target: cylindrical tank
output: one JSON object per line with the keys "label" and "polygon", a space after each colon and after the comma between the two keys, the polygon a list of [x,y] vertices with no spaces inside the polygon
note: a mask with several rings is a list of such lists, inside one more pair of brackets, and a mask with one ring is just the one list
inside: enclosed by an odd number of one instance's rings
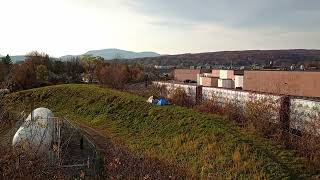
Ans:
{"label": "cylindrical tank", "polygon": [[38,108],[33,111],[33,112],[29,114],[25,121],[19,129],[18,129],[13,138],[12,145],[14,146],[18,146],[26,150],[46,151],[49,150],[52,141],[53,123],[52,119],[53,115],[52,111],[46,108]]}

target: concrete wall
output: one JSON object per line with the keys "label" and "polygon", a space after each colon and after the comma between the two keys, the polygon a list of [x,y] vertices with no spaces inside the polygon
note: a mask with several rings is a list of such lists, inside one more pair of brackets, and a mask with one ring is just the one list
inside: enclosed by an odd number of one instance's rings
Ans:
{"label": "concrete wall", "polygon": [[244,85],[243,89],[246,90],[264,92],[268,93],[283,94],[295,96],[318,97],[320,97],[320,72],[315,72],[293,71],[244,71]]}
{"label": "concrete wall", "polygon": [[[214,97],[218,102],[222,104],[228,102],[233,102],[243,108],[245,107],[247,101],[252,101],[262,99],[269,103],[273,104],[275,108],[273,111],[273,121],[277,121],[280,119],[281,99],[285,96],[263,93],[259,93],[247,91],[240,90],[219,88],[211,87],[206,87],[192,85],[184,84],[178,84],[163,82],[154,82],[154,84],[159,85],[166,85],[167,89],[171,91],[179,87],[185,89],[186,93],[191,97],[195,103],[199,98],[203,100],[209,100]],[[320,121],[320,101],[315,100],[311,99],[303,99],[295,97],[290,97],[290,106],[288,111],[290,111],[290,127],[295,129],[304,130],[308,129],[308,124],[316,123],[315,120],[319,125]],[[199,92],[199,87],[200,87],[202,93],[197,93],[197,89]],[[320,126],[317,130],[320,135]],[[197,97],[197,95],[200,96],[202,97]]]}
{"label": "concrete wall", "polygon": [[[307,99],[295,98],[291,98],[290,103],[291,104],[290,109],[291,126],[301,130],[312,130],[307,126],[314,126],[314,124],[318,124],[318,133],[320,136],[320,102],[315,100]],[[300,120],[302,119],[303,121]]]}

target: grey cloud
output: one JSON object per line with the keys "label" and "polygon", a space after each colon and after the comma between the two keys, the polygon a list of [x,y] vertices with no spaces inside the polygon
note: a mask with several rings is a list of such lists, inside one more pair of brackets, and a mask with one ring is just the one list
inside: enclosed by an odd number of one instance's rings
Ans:
{"label": "grey cloud", "polygon": [[318,23],[320,16],[320,0],[253,0],[173,0],[130,0],[129,4],[134,10],[149,16],[156,16],[167,20],[167,23],[178,21],[190,22],[205,23],[212,23],[219,24],[231,27],[242,27],[246,28],[251,27],[258,27],[260,28],[273,26],[272,27],[289,29],[298,31],[301,30],[316,31],[320,29],[320,23]]}
{"label": "grey cloud", "polygon": [[194,23],[190,23],[175,21],[168,21],[159,20],[155,21],[152,21],[148,23],[155,26],[170,28],[186,28],[191,27],[195,25]]}

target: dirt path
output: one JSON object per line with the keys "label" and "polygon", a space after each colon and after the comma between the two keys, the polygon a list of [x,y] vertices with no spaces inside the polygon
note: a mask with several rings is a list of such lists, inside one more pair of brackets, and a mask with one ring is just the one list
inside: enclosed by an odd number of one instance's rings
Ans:
{"label": "dirt path", "polygon": [[182,170],[173,165],[169,165],[156,159],[144,158],[138,158],[124,147],[115,143],[112,139],[102,132],[100,130],[94,129],[84,124],[80,123],[76,123],[72,122],[80,128],[83,132],[97,147],[98,151],[104,154],[105,158],[106,169],[105,167],[107,177],[111,179],[186,179],[186,173]]}

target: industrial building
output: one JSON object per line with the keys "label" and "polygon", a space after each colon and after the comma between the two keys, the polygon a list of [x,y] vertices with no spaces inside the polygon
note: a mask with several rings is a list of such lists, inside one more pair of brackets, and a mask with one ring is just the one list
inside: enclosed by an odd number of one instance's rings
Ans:
{"label": "industrial building", "polygon": [[294,96],[315,97],[320,97],[320,72],[300,71],[291,71],[269,70],[229,70],[215,69],[210,72],[212,73],[206,73],[206,71],[201,69],[175,69],[174,74],[174,79],[177,81],[183,81],[188,80],[197,81],[197,84],[206,87],[216,87],[230,89],[237,89],[249,91],[268,93],[277,94],[281,94]]}
{"label": "industrial building", "polygon": [[205,73],[210,72],[210,70],[204,69],[174,69],[173,72],[174,80],[183,82],[184,81],[188,80],[193,81],[197,81],[197,76],[198,74],[202,74]]}
{"label": "industrial building", "polygon": [[267,70],[263,71],[245,71],[244,74],[243,85],[244,83],[243,89],[245,90],[278,94],[283,94],[295,96],[320,97],[320,72],[296,71],[274,71]]}
{"label": "industrial building", "polygon": [[198,80],[199,78],[198,84],[204,86],[213,87],[217,87],[233,89],[233,88],[242,89],[243,87],[243,71],[237,70],[224,70],[214,69],[210,74],[208,73],[200,74]]}

